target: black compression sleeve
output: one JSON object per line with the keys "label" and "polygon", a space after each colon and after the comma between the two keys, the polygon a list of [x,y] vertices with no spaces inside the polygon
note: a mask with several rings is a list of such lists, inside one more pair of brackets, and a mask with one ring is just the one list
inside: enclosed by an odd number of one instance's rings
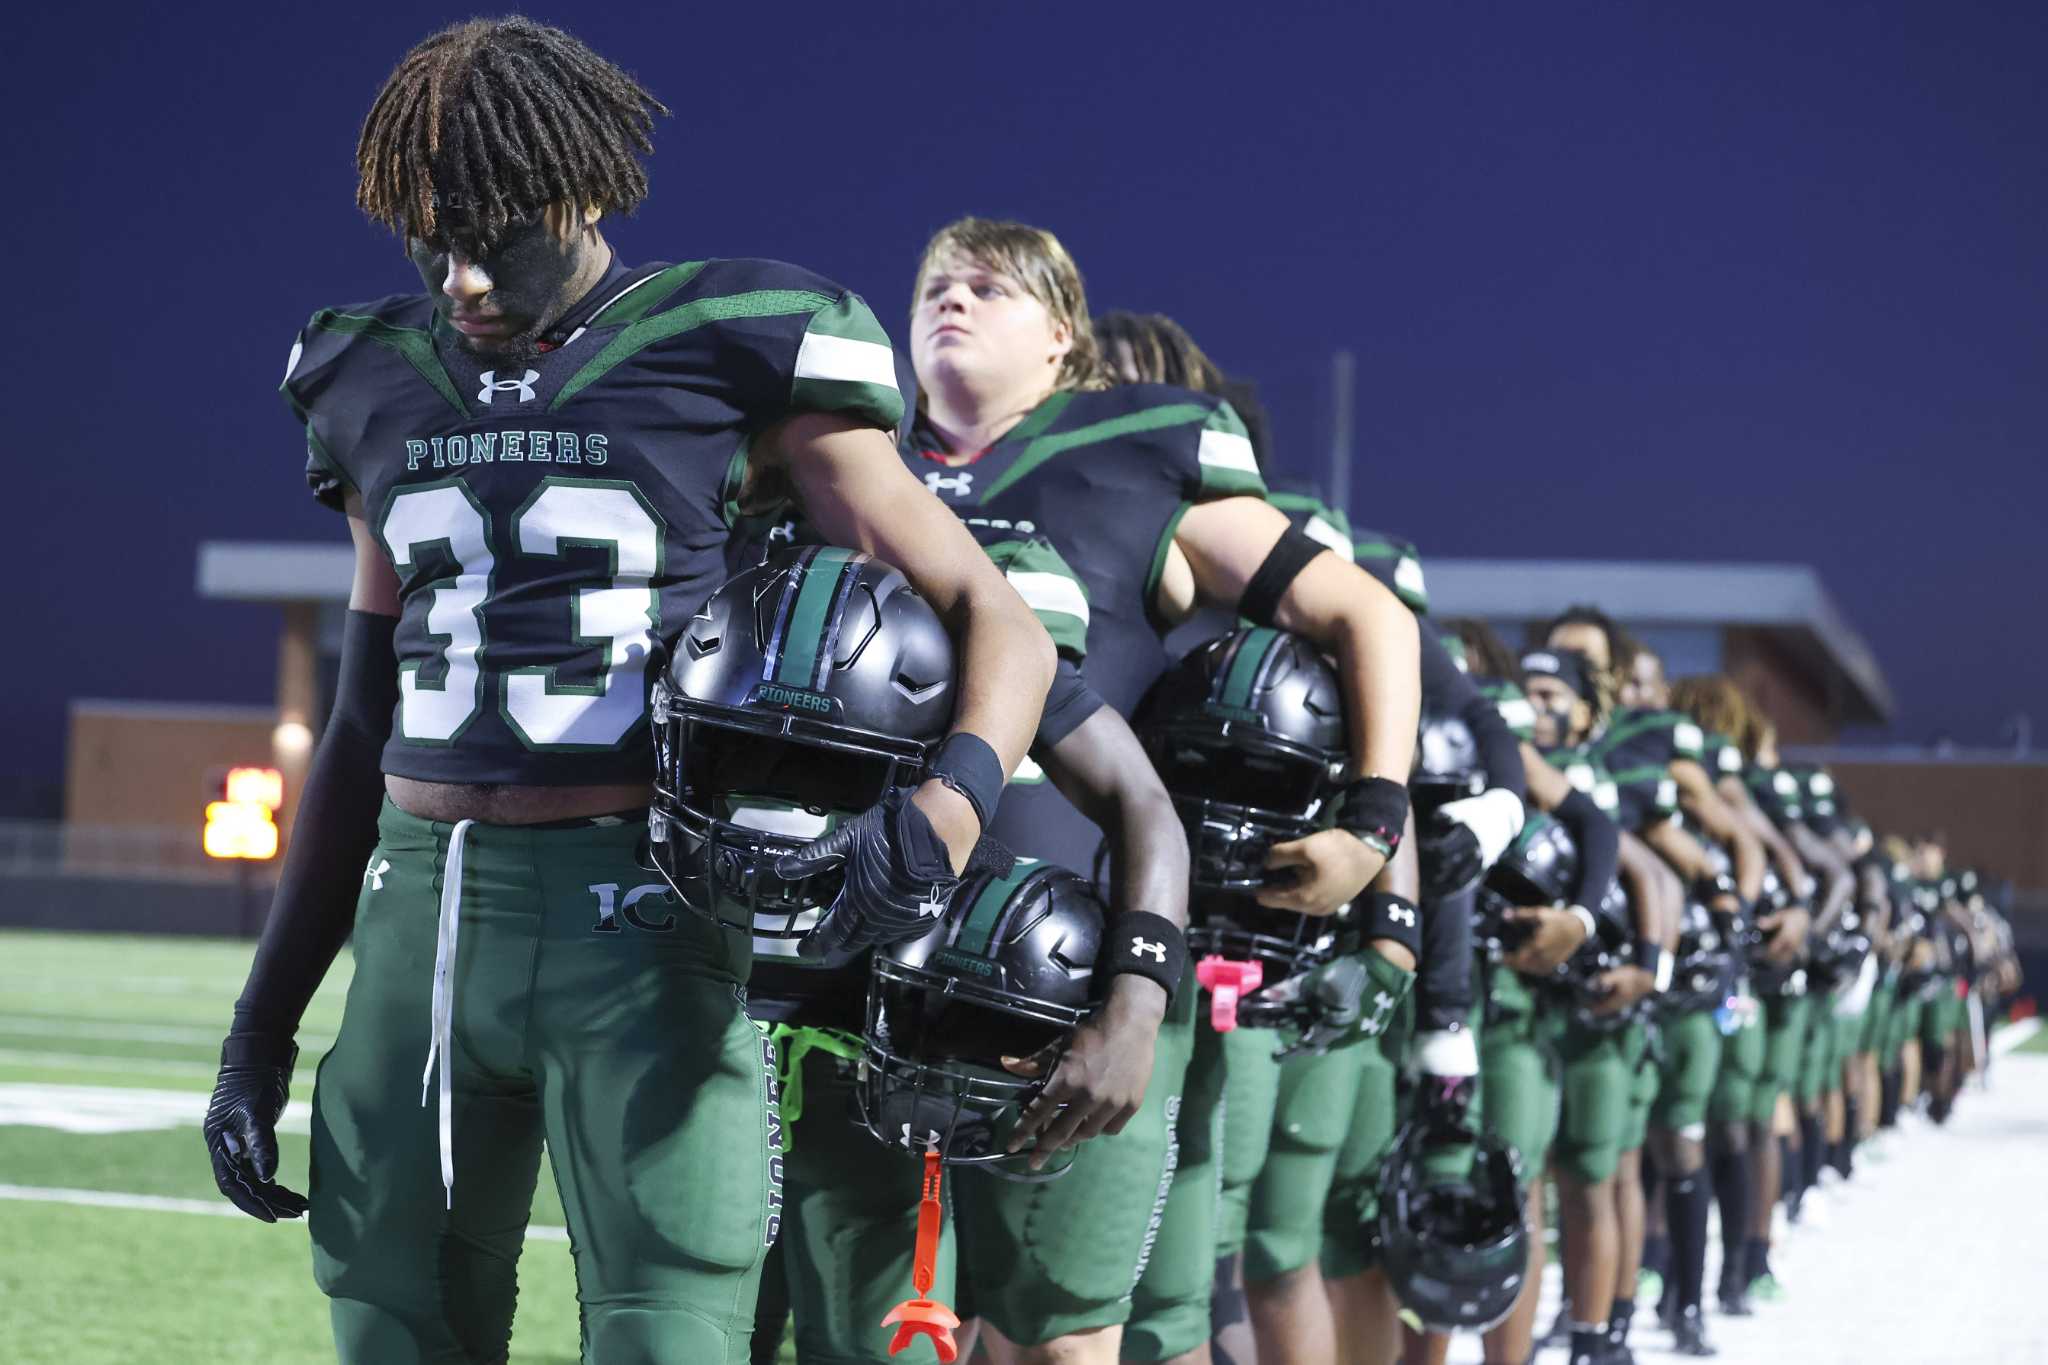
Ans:
{"label": "black compression sleeve", "polygon": [[1271,626],[1279,605],[1292,583],[1311,560],[1329,548],[1291,525],[1282,535],[1247,584],[1238,604],[1239,613],[1257,624]]}
{"label": "black compression sleeve", "polygon": [[1574,903],[1590,910],[1595,910],[1619,871],[1620,828],[1599,810],[1585,793],[1573,790],[1553,814],[1572,834],[1579,853],[1579,876],[1574,891]]}
{"label": "black compression sleeve", "polygon": [[1447,898],[1428,902],[1422,915],[1421,936],[1422,947],[1414,989],[1417,1001],[1416,1031],[1427,1032],[1467,1026],[1475,995],[1472,920],[1477,891],[1468,889]]}
{"label": "black compression sleeve", "polygon": [[352,610],[346,616],[334,708],[311,762],[273,902],[245,987],[235,1009],[233,1032],[288,1037],[296,1031],[303,1011],[350,932],[366,863],[374,846],[383,791],[381,756],[398,696],[394,637],[396,618]]}
{"label": "black compression sleeve", "polygon": [[1456,665],[1434,631],[1426,626],[1420,632],[1421,679],[1424,714],[1457,715],[1464,719],[1476,743],[1489,787],[1506,789],[1527,803],[1526,781],[1519,744],[1494,702],[1485,697]]}

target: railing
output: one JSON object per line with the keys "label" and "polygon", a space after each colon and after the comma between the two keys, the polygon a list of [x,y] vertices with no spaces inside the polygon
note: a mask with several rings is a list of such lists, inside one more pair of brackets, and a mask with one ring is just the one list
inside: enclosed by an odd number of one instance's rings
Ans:
{"label": "railing", "polygon": [[[160,827],[71,824],[59,821],[0,821],[0,877],[60,874],[140,877],[208,881],[233,881],[238,874],[236,861],[209,858],[202,849],[200,825]],[[269,865],[247,869],[260,877],[270,875]]]}

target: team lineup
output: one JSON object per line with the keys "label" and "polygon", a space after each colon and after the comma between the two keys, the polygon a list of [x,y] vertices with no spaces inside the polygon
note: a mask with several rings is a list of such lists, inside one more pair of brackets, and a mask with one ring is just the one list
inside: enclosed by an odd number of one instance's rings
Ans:
{"label": "team lineup", "polygon": [[[2019,975],[2009,927],[1935,838],[1889,838],[1855,816],[1825,770],[1780,762],[1770,720],[1726,677],[1680,678],[1598,607],[1566,604],[1526,650],[1430,610],[1416,548],[1270,480],[1257,396],[1159,314],[1090,315],[1079,266],[1045,228],[964,216],[924,243],[900,350],[859,294],[793,265],[747,258],[625,264],[602,230],[644,200],[658,99],[560,29],[509,18],[447,28],[408,52],[372,103],[358,146],[357,206],[403,241],[420,289],[314,315],[293,344],[281,392],[305,428],[309,490],[347,520],[356,556],[337,684],[204,1127],[221,1193],[258,1220],[305,1218],[341,1361],[504,1362],[529,1211],[544,1158],[563,1197],[588,1362],[770,1362],[968,1361],[1312,1365],[1444,1360],[1453,1332],[1482,1333],[1487,1361],[1523,1365],[1548,1341],[1576,1365],[1620,1365],[1653,1316],[1683,1355],[1713,1356],[1709,1314],[1769,1312],[1772,1221],[1907,1109],[1945,1119]],[[311,1170],[280,1172],[276,1140],[305,1006],[345,943],[356,963],[340,1033],[313,1082]],[[1536,1293],[1554,1231],[1567,1304],[1545,1335]]]}

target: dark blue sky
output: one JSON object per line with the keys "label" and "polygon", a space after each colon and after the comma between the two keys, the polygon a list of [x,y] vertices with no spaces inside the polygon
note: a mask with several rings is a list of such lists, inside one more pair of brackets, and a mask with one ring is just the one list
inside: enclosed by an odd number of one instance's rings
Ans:
{"label": "dark blue sky", "polygon": [[[1332,349],[1358,353],[1360,434],[1353,517],[1408,534],[1431,553],[1811,561],[1876,649],[1902,703],[1896,735],[1989,744],[2014,710],[2048,724],[2043,383],[2048,374],[2048,10],[2039,5],[1456,5],[1290,18],[1267,5],[867,5],[532,7],[636,71],[676,112],[658,132],[651,201],[613,234],[629,260],[751,254],[793,259],[862,290],[892,327],[901,323],[916,252],[931,228],[964,211],[1023,217],[1060,231],[1084,267],[1095,306],[1171,311],[1226,365],[1262,381],[1288,467],[1321,469]],[[12,115],[5,233],[18,315],[5,349],[14,471],[23,484],[4,554],[20,583],[0,785],[57,775],[67,696],[259,701],[272,694],[275,615],[193,596],[200,538],[340,538],[344,526],[302,494],[300,438],[273,390],[295,330],[313,309],[408,287],[399,249],[352,210],[353,144],[361,114],[396,57],[435,22],[418,4],[251,8],[237,20],[39,6],[4,58]]]}

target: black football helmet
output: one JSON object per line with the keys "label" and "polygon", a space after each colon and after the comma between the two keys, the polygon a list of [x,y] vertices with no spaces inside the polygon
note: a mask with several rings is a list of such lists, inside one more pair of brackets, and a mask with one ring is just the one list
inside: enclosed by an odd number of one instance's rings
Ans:
{"label": "black football helmet", "polygon": [[1554,906],[1568,899],[1578,877],[1578,850],[1567,828],[1532,808],[1521,832],[1484,877],[1477,900],[1478,918],[1475,928],[1475,941],[1484,946],[1495,960],[1519,946],[1526,933],[1505,919],[1505,911],[1514,907]]}
{"label": "black football helmet", "polygon": [[1514,1151],[1491,1133],[1462,1134],[1475,1148],[1469,1178],[1448,1181],[1432,1176],[1422,1163],[1427,1144],[1438,1139],[1420,1122],[1405,1124],[1380,1169],[1377,1226],[1382,1265],[1397,1296],[1428,1328],[1444,1332],[1488,1330],[1512,1310],[1525,1278],[1528,1234],[1524,1218],[1520,1163]]}
{"label": "black football helmet", "polygon": [[[1437,903],[1475,887],[1485,872],[1472,837],[1454,838],[1461,827],[1441,810],[1446,804],[1485,792],[1488,781],[1475,736],[1462,716],[1425,714],[1419,729],[1415,761],[1407,784],[1416,825],[1424,899]],[[1455,852],[1461,842],[1466,855],[1461,857]]]}
{"label": "black football helmet", "polygon": [[[1012,1155],[1004,1149],[1020,1112],[1038,1093],[1071,1032],[1096,1006],[1107,984],[1095,972],[1104,934],[1105,910],[1091,882],[1062,868],[1020,857],[1008,872],[978,872],[963,880],[947,911],[925,937],[873,950],[859,1094],[862,1123],[879,1141],[918,1153],[935,1146],[947,1165],[980,1167],[1020,1181],[1053,1178],[1071,1166],[1073,1148],[1052,1155],[1041,1171],[1027,1170],[1031,1147]],[[1020,1078],[1001,1067],[1004,1057],[1040,1057],[1045,1063],[1038,1078]]]}
{"label": "black football helmet", "polygon": [[1253,895],[1270,881],[1264,862],[1271,846],[1303,837],[1332,824],[1347,755],[1343,698],[1335,672],[1310,641],[1271,628],[1246,626],[1197,647],[1162,674],[1139,707],[1134,727],[1183,820],[1191,852],[1190,952],[1265,962],[1270,983],[1327,959],[1333,943],[1334,917],[1319,918],[1258,906]]}
{"label": "black football helmet", "polygon": [[782,549],[721,585],[685,626],[652,692],[652,713],[657,767],[649,837],[654,864],[689,906],[755,938],[800,939],[836,897],[844,873],[835,870],[785,882],[773,872],[777,858],[802,847],[834,821],[869,809],[892,787],[917,784],[951,723],[956,693],[954,647],[937,615],[897,569],[866,554],[827,545]]}
{"label": "black football helmet", "polygon": [[1698,896],[1688,894],[1680,916],[1680,930],[1670,984],[1660,998],[1660,1008],[1669,1013],[1683,1013],[1720,1006],[1729,996],[1735,977],[1734,963],[1741,945],[1731,939],[1728,917],[1715,914]]}

